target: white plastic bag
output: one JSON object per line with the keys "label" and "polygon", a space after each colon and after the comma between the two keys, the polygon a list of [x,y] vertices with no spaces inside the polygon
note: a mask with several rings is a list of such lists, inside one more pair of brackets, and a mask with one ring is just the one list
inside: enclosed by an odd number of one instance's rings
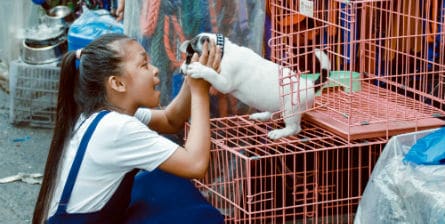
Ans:
{"label": "white plastic bag", "polygon": [[445,165],[420,165],[403,161],[405,155],[418,140],[426,135],[431,133],[436,130],[426,130],[392,137],[387,144],[378,161],[367,184],[358,207],[354,223],[357,224],[379,223],[377,224],[394,223],[424,224],[445,223]]}

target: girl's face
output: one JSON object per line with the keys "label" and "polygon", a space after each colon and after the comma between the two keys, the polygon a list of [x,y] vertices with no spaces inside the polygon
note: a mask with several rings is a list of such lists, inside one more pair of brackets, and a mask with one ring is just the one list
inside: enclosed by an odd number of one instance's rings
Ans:
{"label": "girl's face", "polygon": [[144,48],[135,40],[132,40],[123,45],[125,55],[123,64],[124,66],[124,72],[123,77],[126,81],[127,85],[127,93],[136,107],[147,107],[151,108],[159,106],[160,98],[160,91],[156,90],[156,87],[160,82],[158,75],[160,71],[156,67],[150,64],[148,56]]}

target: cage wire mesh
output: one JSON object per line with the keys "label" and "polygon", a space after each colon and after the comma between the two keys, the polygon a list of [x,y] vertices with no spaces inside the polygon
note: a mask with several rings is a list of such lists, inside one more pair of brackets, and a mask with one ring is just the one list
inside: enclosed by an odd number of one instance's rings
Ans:
{"label": "cage wire mesh", "polygon": [[19,60],[11,61],[9,70],[10,78],[9,84],[10,90],[10,108],[9,119],[12,124],[19,125],[27,125],[35,127],[48,128],[53,128],[55,123],[55,109],[57,101],[57,97],[59,82],[59,77],[60,67],[58,67],[54,64],[33,65],[25,63]]}
{"label": "cage wire mesh", "polygon": [[[396,1],[387,0],[333,1],[282,0],[270,2],[272,25],[272,38],[270,44],[272,51],[272,60],[285,67],[293,69],[301,82],[305,81],[318,74],[313,54],[315,47],[324,50],[329,56],[331,63],[331,70],[328,83],[324,84],[322,94],[316,98],[314,106],[304,111],[310,121],[318,124],[349,140],[374,137],[389,137],[396,134],[444,125],[445,107],[445,40],[444,23],[445,2],[438,0],[418,0]],[[305,94],[309,90],[296,89],[294,94]],[[290,88],[286,84],[282,84],[281,89]]]}
{"label": "cage wire mesh", "polygon": [[255,123],[249,120],[247,116],[232,117],[211,119],[211,162],[209,170],[205,178],[195,181],[196,185],[208,200],[225,215],[225,223],[351,223],[361,195],[375,163],[386,142],[385,138],[376,138],[364,140],[357,140],[351,143],[332,133],[308,122],[302,121],[302,131],[297,135],[277,140],[270,140],[267,136],[268,129],[283,128],[283,123],[269,122]]}
{"label": "cage wire mesh", "polygon": [[[284,127],[282,118],[267,122],[256,122],[249,120],[247,116],[224,117],[211,119],[211,160],[208,173],[204,178],[195,180],[196,185],[207,199],[225,215],[226,223],[352,223],[360,198],[374,166],[389,137],[396,134],[444,125],[445,92],[445,1],[435,0],[409,0],[405,1],[385,0],[330,1],[286,0],[265,1],[272,24],[270,41],[271,59],[282,67],[279,78],[282,98],[292,97],[293,113],[304,113],[301,132],[293,136],[271,141],[267,136],[268,131]],[[329,56],[331,64],[330,76],[327,83],[322,84],[322,92],[316,96],[313,105],[305,105],[301,99],[314,90],[293,88],[303,82],[311,82],[319,76],[320,69],[313,51],[317,48],[323,50]]]}

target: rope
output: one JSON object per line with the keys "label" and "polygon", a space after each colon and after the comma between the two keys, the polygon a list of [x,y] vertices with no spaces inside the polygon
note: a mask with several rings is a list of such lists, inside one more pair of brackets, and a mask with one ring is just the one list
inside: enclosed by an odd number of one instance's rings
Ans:
{"label": "rope", "polygon": [[140,29],[142,33],[146,36],[151,37],[156,29],[157,24],[158,22],[159,14],[160,10],[161,0],[145,0],[144,3],[143,8],[140,19]]}
{"label": "rope", "polygon": [[[159,86],[162,92],[160,102],[161,100],[161,105],[165,105],[169,102],[170,98],[170,87],[171,79],[171,75],[168,69],[169,67],[169,61],[166,55],[165,50],[162,46],[163,46],[163,31],[164,21],[161,19],[156,27],[155,31],[153,34],[151,41],[150,54],[154,65],[159,68],[159,72],[160,84]],[[163,15],[163,12],[160,12],[160,15]]]}
{"label": "rope", "polygon": [[[174,31],[175,31],[174,34],[176,34],[181,44],[185,39],[185,38],[181,27],[175,15],[169,16],[165,15],[164,18],[164,36],[163,34],[164,44],[167,56],[170,60],[172,64],[175,68],[180,66],[182,62],[185,58],[185,54],[181,54],[178,61],[177,57],[178,49],[173,47],[170,43],[170,18],[172,23]],[[176,39],[173,35],[173,40],[174,44],[176,41]]]}

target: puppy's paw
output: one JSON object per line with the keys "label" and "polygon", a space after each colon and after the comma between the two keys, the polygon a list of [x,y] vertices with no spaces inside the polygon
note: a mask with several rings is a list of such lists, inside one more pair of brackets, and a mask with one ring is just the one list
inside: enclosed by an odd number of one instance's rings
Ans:
{"label": "puppy's paw", "polygon": [[287,127],[286,127],[282,129],[276,129],[272,131],[269,132],[268,135],[269,138],[275,140],[284,137],[288,137],[288,136],[296,134],[300,132],[301,130],[301,128],[296,129]]}
{"label": "puppy's paw", "polygon": [[259,113],[254,113],[249,116],[249,119],[252,120],[266,121],[270,119],[271,119],[272,115],[272,113],[270,112],[261,112]]}
{"label": "puppy's paw", "polygon": [[187,74],[191,76],[193,78],[201,78],[206,79],[211,76],[216,75],[217,75],[216,71],[215,71],[209,67],[205,66],[198,62],[194,62],[187,66]]}

